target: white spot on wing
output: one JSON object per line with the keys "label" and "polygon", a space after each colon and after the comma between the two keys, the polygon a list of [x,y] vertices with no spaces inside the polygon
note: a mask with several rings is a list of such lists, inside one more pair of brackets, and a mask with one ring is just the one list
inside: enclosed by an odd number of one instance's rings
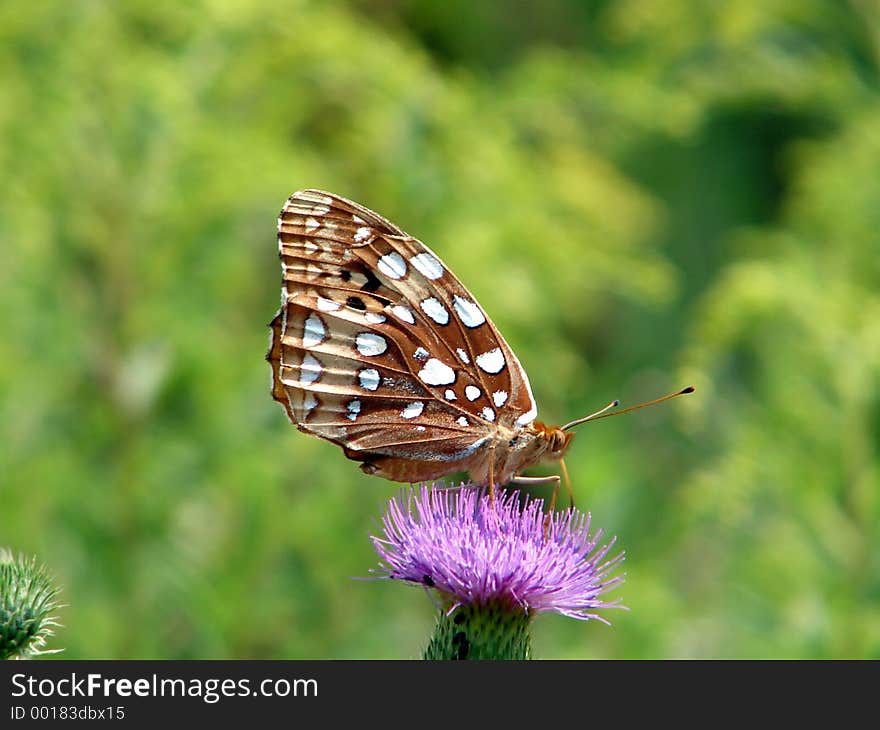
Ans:
{"label": "white spot on wing", "polygon": [[465,389],[465,395],[469,401],[474,401],[482,395],[481,390],[477,387],[472,385],[468,385]]}
{"label": "white spot on wing", "polygon": [[403,418],[411,419],[415,418],[422,414],[424,407],[424,403],[420,401],[416,401],[407,405],[400,414]]}
{"label": "white spot on wing", "polygon": [[420,361],[426,359],[429,355],[428,351],[422,347],[418,347],[414,352],[414,358]]}
{"label": "white spot on wing", "polygon": [[457,348],[456,351],[459,357],[463,363],[468,364],[470,363],[470,359],[467,352],[461,348]]}
{"label": "white spot on wing", "polygon": [[454,383],[456,376],[454,370],[436,358],[430,358],[426,363],[424,368],[417,374],[421,380],[429,385],[448,385]]}
{"label": "white spot on wing", "polygon": [[318,345],[325,339],[326,331],[324,324],[320,317],[313,313],[305,321],[302,341],[303,347],[309,348]]}
{"label": "white spot on wing", "polygon": [[319,404],[314,394],[310,391],[306,391],[305,395],[303,399],[303,408],[305,412],[306,416]]}
{"label": "white spot on wing", "polygon": [[495,406],[499,408],[502,407],[508,398],[508,393],[502,389],[497,391],[493,392],[492,396]]}
{"label": "white spot on wing", "polygon": [[476,356],[476,362],[479,367],[486,372],[492,374],[496,374],[502,371],[506,364],[503,354],[500,348],[495,348],[480,355]]}
{"label": "white spot on wing", "polygon": [[341,308],[341,304],[330,299],[319,296],[317,298],[317,305],[319,310],[327,312],[337,311]]}
{"label": "white spot on wing", "polygon": [[372,232],[370,228],[366,227],[359,227],[356,231],[353,237],[354,241],[361,242],[365,240],[371,236]]}
{"label": "white spot on wing", "polygon": [[443,276],[444,270],[442,265],[435,257],[428,253],[420,253],[410,259],[411,264],[424,276],[428,279],[433,280],[439,279]]}
{"label": "white spot on wing", "polygon": [[475,328],[485,323],[486,319],[484,314],[476,303],[455,295],[453,305],[456,312],[463,323],[470,328]]}
{"label": "white spot on wing", "polygon": [[455,453],[456,458],[463,458],[475,452],[488,441],[488,437],[482,437],[463,449]]}
{"label": "white spot on wing", "polygon": [[485,419],[489,421],[495,421],[495,413],[492,409],[488,407],[484,407],[482,410],[482,414]]}
{"label": "white spot on wing", "polygon": [[383,337],[374,333],[364,332],[366,333],[359,333],[356,337],[356,346],[359,353],[365,356],[375,356],[383,354],[387,349],[387,342]]}
{"label": "white spot on wing", "polygon": [[360,385],[365,389],[371,391],[375,391],[379,387],[380,377],[378,370],[371,368],[359,370],[358,377]]}
{"label": "white spot on wing", "polygon": [[305,220],[305,226],[307,233],[317,229],[321,224],[314,218],[310,217]]}
{"label": "white spot on wing", "polygon": [[317,380],[321,375],[323,368],[319,360],[307,352],[302,361],[300,371],[300,382],[304,384],[310,384]]}
{"label": "white spot on wing", "polygon": [[429,297],[420,302],[420,306],[427,316],[440,325],[446,325],[449,321],[449,313],[439,300],[433,297]]}
{"label": "white spot on wing", "polygon": [[384,323],[386,319],[385,315],[378,313],[372,312],[368,312],[363,316],[367,322],[371,324],[379,324]]}
{"label": "white spot on wing", "polygon": [[415,318],[413,312],[409,308],[402,305],[396,305],[391,308],[392,310],[397,317],[411,325],[415,323]]}
{"label": "white spot on wing", "polygon": [[291,198],[293,200],[302,200],[327,204],[332,204],[333,200],[330,196],[322,195],[315,191],[303,190],[295,193]]}
{"label": "white spot on wing", "polygon": [[400,279],[405,275],[407,270],[406,263],[402,257],[396,252],[391,252],[380,257],[377,263],[377,267],[383,274],[392,279]]}
{"label": "white spot on wing", "polygon": [[359,400],[355,399],[350,401],[347,405],[348,415],[347,413],[347,418],[352,421],[355,421],[361,409],[361,401]]}
{"label": "white spot on wing", "polygon": [[531,423],[536,418],[537,414],[537,407],[533,404],[532,408],[526,413],[519,417],[515,422],[517,426],[525,426]]}
{"label": "white spot on wing", "polygon": [[466,427],[470,425],[466,417],[462,416],[460,416],[457,420],[458,424],[464,427]]}
{"label": "white spot on wing", "polygon": [[449,401],[453,401],[457,400],[457,398],[453,390],[449,389],[446,389],[445,394],[445,398]]}
{"label": "white spot on wing", "polygon": [[318,245],[311,240],[307,240],[304,244],[305,250],[309,253],[314,253],[319,250]]}

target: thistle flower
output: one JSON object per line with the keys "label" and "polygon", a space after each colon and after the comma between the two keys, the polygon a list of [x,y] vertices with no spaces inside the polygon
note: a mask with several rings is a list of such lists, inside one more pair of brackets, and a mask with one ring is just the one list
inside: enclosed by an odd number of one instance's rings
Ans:
{"label": "thistle flower", "polygon": [[501,493],[493,507],[485,491],[467,487],[456,490],[422,487],[391,500],[382,522],[384,536],[371,538],[382,561],[374,574],[432,588],[439,597],[441,613],[437,629],[424,658],[525,658],[529,657],[528,624],[533,616],[546,610],[582,620],[595,619],[609,623],[594,610],[619,607],[619,601],[603,601],[600,596],[623,582],[623,575],[611,576],[623,559],[622,553],[606,560],[615,540],[601,545],[602,529],[590,536],[590,516],[574,510],[554,513],[547,518],[542,511],[542,500],[520,499],[518,492]]}
{"label": "thistle flower", "polygon": [[61,651],[43,649],[47,638],[53,635],[53,628],[58,626],[51,613],[60,607],[56,599],[59,590],[54,586],[43,568],[37,565],[35,559],[15,558],[9,550],[0,548],[0,659],[24,658]]}

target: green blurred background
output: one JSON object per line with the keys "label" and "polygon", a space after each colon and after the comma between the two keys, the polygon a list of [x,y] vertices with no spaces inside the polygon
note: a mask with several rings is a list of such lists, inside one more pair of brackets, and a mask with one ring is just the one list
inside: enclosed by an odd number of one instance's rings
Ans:
{"label": "green blurred background", "polygon": [[873,0],[746,0],[734,3],[655,0],[249,2],[237,1],[79,1],[0,4],[0,545],[40,556],[63,587],[62,629],[53,643],[68,658],[406,658],[420,656],[435,614],[422,590],[356,580],[377,563],[368,538],[395,484],[362,475],[334,446],[298,433],[268,393],[267,324],[278,306],[280,278],[274,231],[280,205],[296,188],[327,188],[377,210],[434,248],[482,302],[530,374],[543,421],[565,422],[619,397],[626,405],[693,383],[699,392],[670,405],[582,427],[567,459],[579,504],[627,550],[627,582],[617,593],[632,610],[610,614],[614,627],[543,615],[534,624],[537,657],[880,657],[880,505],[877,450],[880,433],[880,10]]}

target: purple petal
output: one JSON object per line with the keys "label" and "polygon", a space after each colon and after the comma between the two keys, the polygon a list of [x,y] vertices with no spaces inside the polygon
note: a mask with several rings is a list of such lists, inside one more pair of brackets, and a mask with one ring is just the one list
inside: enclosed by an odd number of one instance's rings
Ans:
{"label": "purple petal", "polygon": [[623,552],[605,560],[615,540],[601,546],[602,529],[590,536],[590,516],[573,510],[553,513],[546,534],[542,500],[520,499],[518,492],[501,492],[493,508],[485,491],[473,488],[432,488],[425,485],[392,499],[382,520],[383,537],[370,537],[382,561],[374,574],[434,588],[454,604],[506,601],[531,613],[551,611],[582,620],[595,619],[607,622],[592,611],[596,609],[621,607],[617,601],[602,601],[599,596],[623,583],[623,575],[611,575],[623,560]]}

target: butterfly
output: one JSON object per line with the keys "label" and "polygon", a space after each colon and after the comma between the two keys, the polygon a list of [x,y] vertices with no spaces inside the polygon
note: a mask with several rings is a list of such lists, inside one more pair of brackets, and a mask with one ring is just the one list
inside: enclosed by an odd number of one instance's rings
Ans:
{"label": "butterfly", "polygon": [[616,404],[559,428],[536,421],[537,409],[527,375],[515,354],[476,299],[433,251],[384,217],[356,203],[329,192],[307,189],[292,194],[278,217],[278,243],[283,273],[280,309],[271,323],[271,344],[266,357],[272,369],[272,394],[299,430],[333,442],[366,473],[401,482],[426,482],[466,470],[474,483],[494,489],[495,484],[555,482],[558,490],[560,477],[524,477],[523,470],[545,459],[561,460],[573,437],[569,428],[601,415]]}

